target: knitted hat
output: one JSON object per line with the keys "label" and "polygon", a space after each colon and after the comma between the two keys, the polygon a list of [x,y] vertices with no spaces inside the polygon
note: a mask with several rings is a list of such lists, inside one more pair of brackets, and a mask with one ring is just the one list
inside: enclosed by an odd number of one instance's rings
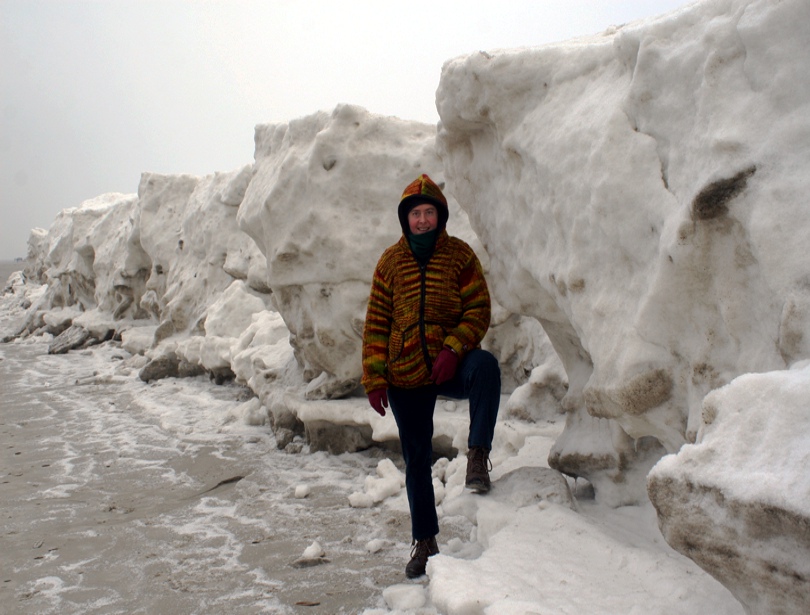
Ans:
{"label": "knitted hat", "polygon": [[439,186],[426,174],[422,174],[404,189],[398,209],[398,213],[402,229],[406,236],[410,234],[410,228],[408,222],[408,215],[413,208],[422,204],[431,204],[437,207],[438,221],[437,229],[440,231],[444,229],[449,217],[449,211],[447,201]]}

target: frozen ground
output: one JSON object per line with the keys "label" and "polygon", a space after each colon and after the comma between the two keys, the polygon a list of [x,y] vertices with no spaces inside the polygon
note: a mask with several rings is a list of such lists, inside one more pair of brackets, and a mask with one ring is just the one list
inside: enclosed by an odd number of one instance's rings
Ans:
{"label": "frozen ground", "polygon": [[[367,491],[384,451],[333,456],[323,453],[288,454],[277,450],[268,426],[249,426],[233,414],[248,394],[241,386],[216,386],[204,378],[162,381],[147,385],[138,380],[127,353],[111,343],[63,356],[47,355],[47,344],[31,339],[0,346],[0,438],[3,562],[0,601],[12,613],[298,613],[306,605],[306,613],[382,613],[463,614],[491,613],[495,603],[515,613],[528,613],[544,603],[551,613],[689,613],[702,606],[714,613],[737,614],[743,611],[725,589],[667,546],[657,529],[651,506],[607,509],[584,497],[577,502],[577,512],[553,504],[515,505],[498,493],[498,479],[545,463],[533,453],[550,447],[562,425],[538,426],[526,449],[496,462],[494,492],[488,497],[452,494],[450,484],[441,511],[440,555],[429,567],[430,578],[407,583],[402,572],[407,559],[409,524],[403,490],[366,509],[349,507],[349,495]],[[525,479],[525,498],[531,499],[531,480]],[[516,565],[521,574],[502,574]],[[513,429],[506,421],[498,429]]]}
{"label": "frozen ground", "polygon": [[[284,454],[276,449],[268,428],[221,423],[245,391],[237,387],[216,387],[203,379],[168,381],[149,386],[122,375],[109,375],[123,355],[113,345],[60,357],[46,355],[46,344],[0,345],[0,418],[3,567],[0,583],[0,602],[13,613],[295,613],[296,603],[320,603],[307,613],[353,613],[381,604],[381,589],[400,580],[407,550],[407,515],[396,506],[352,510],[346,495],[359,489],[379,461],[371,455]],[[324,548],[326,563],[301,567],[292,565],[315,540]],[[299,485],[310,487],[307,498],[294,497]],[[365,545],[374,538],[382,549],[370,554]],[[220,482],[238,476],[244,479],[212,489]]]}

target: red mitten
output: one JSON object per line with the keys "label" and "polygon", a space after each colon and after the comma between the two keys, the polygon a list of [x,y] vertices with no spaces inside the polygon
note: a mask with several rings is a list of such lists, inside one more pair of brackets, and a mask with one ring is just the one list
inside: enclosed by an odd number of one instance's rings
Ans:
{"label": "red mitten", "polygon": [[434,362],[431,378],[438,386],[454,377],[457,367],[459,359],[457,353],[446,347],[442,349]]}
{"label": "red mitten", "polygon": [[372,408],[381,416],[385,416],[386,412],[384,408],[388,406],[387,389],[379,389],[371,392],[368,395],[369,402]]}

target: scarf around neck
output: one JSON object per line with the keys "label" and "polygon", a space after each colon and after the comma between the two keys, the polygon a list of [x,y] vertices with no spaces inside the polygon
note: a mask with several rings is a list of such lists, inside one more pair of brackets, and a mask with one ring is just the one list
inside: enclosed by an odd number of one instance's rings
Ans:
{"label": "scarf around neck", "polygon": [[435,229],[419,235],[410,233],[408,237],[409,244],[418,261],[423,264],[427,262],[432,254],[434,249],[438,234],[438,229]]}

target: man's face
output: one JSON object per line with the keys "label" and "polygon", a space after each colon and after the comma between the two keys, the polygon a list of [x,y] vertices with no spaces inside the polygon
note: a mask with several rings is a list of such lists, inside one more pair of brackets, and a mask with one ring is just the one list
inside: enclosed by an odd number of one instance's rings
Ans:
{"label": "man's face", "polygon": [[415,235],[419,235],[436,229],[438,225],[438,212],[436,207],[431,204],[422,204],[413,208],[408,215],[409,228],[411,233]]}

